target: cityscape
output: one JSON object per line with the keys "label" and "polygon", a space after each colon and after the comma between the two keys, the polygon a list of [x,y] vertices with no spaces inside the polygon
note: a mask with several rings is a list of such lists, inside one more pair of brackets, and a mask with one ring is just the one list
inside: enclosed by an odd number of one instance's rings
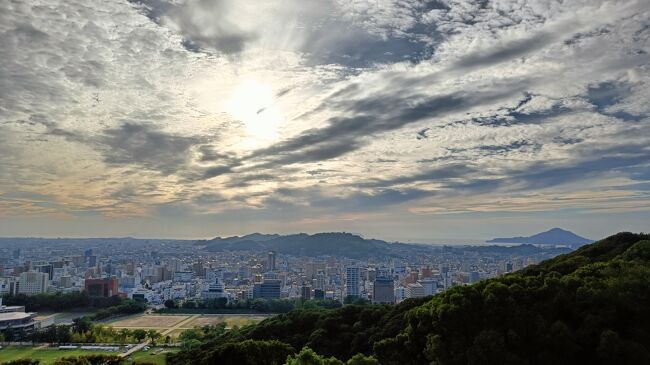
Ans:
{"label": "cityscape", "polygon": [[[107,298],[117,296],[146,302],[154,309],[176,306],[187,308],[205,308],[206,304],[221,300],[224,304],[260,300],[329,300],[341,303],[358,300],[381,304],[395,304],[409,298],[420,298],[440,293],[454,286],[472,284],[484,279],[499,277],[552,257],[569,249],[535,249],[522,252],[516,247],[504,247],[491,253],[483,248],[482,254],[473,247],[430,246],[426,248],[428,254],[400,257],[371,257],[364,259],[331,256],[305,257],[266,252],[244,251],[210,252],[196,241],[115,239],[98,243],[91,240],[3,239],[0,243],[0,294],[9,296],[85,292],[90,296]],[[26,321],[27,313],[18,318],[9,317],[14,330],[25,325],[33,326],[30,330],[54,324],[52,318],[33,316],[34,321]]]}

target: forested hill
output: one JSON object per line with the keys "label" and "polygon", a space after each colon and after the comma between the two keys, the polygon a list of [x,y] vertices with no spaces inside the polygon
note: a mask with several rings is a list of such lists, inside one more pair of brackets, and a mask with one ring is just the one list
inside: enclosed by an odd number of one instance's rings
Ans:
{"label": "forested hill", "polygon": [[[650,235],[621,233],[517,273],[467,286],[456,287],[434,297],[418,300],[408,300],[396,306],[352,305],[333,310],[298,310],[266,320],[257,325],[233,331],[214,329],[185,344],[186,349],[169,357],[169,364],[284,364],[288,356],[303,349],[299,356],[310,358],[314,364],[380,364],[386,365],[433,364],[650,364]],[[352,357],[359,352],[369,357]],[[316,355],[303,347],[314,349]],[[303,364],[294,360],[287,363]]]}

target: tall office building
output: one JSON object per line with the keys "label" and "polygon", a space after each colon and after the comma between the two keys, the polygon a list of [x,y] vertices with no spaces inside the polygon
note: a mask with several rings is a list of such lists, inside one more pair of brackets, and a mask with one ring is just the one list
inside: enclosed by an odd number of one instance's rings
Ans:
{"label": "tall office building", "polygon": [[268,271],[275,271],[276,269],[276,253],[273,251],[269,251],[268,254],[268,264],[267,262]]}
{"label": "tall office building", "polygon": [[424,288],[423,285],[418,282],[414,283],[412,283],[407,285],[406,290],[406,294],[408,298],[420,298],[425,296]]}
{"label": "tall office building", "polygon": [[374,282],[373,287],[373,303],[384,304],[391,304],[395,303],[394,282],[392,278],[381,277],[377,277]]}
{"label": "tall office building", "polygon": [[257,298],[266,299],[275,299],[280,298],[281,294],[281,290],[282,284],[280,280],[276,279],[266,279],[261,283],[255,283],[253,290],[253,297],[257,299]]}
{"label": "tall office building", "polygon": [[42,293],[46,292],[49,286],[49,276],[47,273],[39,272],[24,272],[20,274],[19,284],[20,283],[18,292],[22,294],[30,295]]}
{"label": "tall office building", "polygon": [[311,287],[306,285],[302,285],[301,288],[301,299],[303,299],[307,300],[311,299],[311,292],[312,288]]}
{"label": "tall office building", "polygon": [[418,283],[422,285],[424,290],[424,294],[425,296],[429,296],[433,295],[437,293],[438,285],[437,281],[430,279],[423,279],[418,281]]}
{"label": "tall office building", "polygon": [[118,294],[118,281],[116,277],[107,277],[109,278],[90,279],[86,279],[84,285],[85,289],[89,296],[94,297],[110,297]]}
{"label": "tall office building", "polygon": [[37,266],[34,268],[38,270],[37,271],[48,274],[48,280],[52,280],[54,271],[53,269],[53,265],[49,264],[42,264]]}
{"label": "tall office building", "polygon": [[346,268],[346,276],[345,291],[347,297],[353,296],[354,297],[360,297],[360,290],[359,290],[361,279],[360,272],[360,268],[352,266]]}

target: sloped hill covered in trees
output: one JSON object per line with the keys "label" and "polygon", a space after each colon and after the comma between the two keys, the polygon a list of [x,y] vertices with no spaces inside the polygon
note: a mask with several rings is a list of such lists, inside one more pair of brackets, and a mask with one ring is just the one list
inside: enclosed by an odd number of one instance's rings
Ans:
{"label": "sloped hill covered in trees", "polygon": [[[257,325],[237,330],[208,332],[193,346],[169,358],[169,364],[234,364],[234,358],[241,364],[284,364],[284,355],[308,347],[325,358],[334,357],[345,362],[358,353],[372,356],[382,365],[403,364],[587,364],[650,364],[650,235],[621,233],[516,273],[468,286],[455,287],[437,296],[420,300],[410,300],[395,306],[347,306],[333,310],[298,310],[266,320]],[[270,354],[278,354],[277,358],[267,357],[260,359],[249,357],[243,363],[233,344],[246,341],[248,353],[259,343]]]}

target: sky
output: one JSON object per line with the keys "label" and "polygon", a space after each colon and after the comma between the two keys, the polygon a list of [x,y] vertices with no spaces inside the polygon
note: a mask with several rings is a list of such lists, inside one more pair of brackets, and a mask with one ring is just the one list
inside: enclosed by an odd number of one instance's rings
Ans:
{"label": "sky", "polygon": [[0,0],[0,236],[90,237],[109,236],[200,238],[257,232],[301,232],[346,231],[382,239],[425,242],[442,239],[484,239],[507,235],[527,235],[558,226],[595,239],[621,231],[650,231],[650,9],[647,0],[529,0],[248,0]]}

